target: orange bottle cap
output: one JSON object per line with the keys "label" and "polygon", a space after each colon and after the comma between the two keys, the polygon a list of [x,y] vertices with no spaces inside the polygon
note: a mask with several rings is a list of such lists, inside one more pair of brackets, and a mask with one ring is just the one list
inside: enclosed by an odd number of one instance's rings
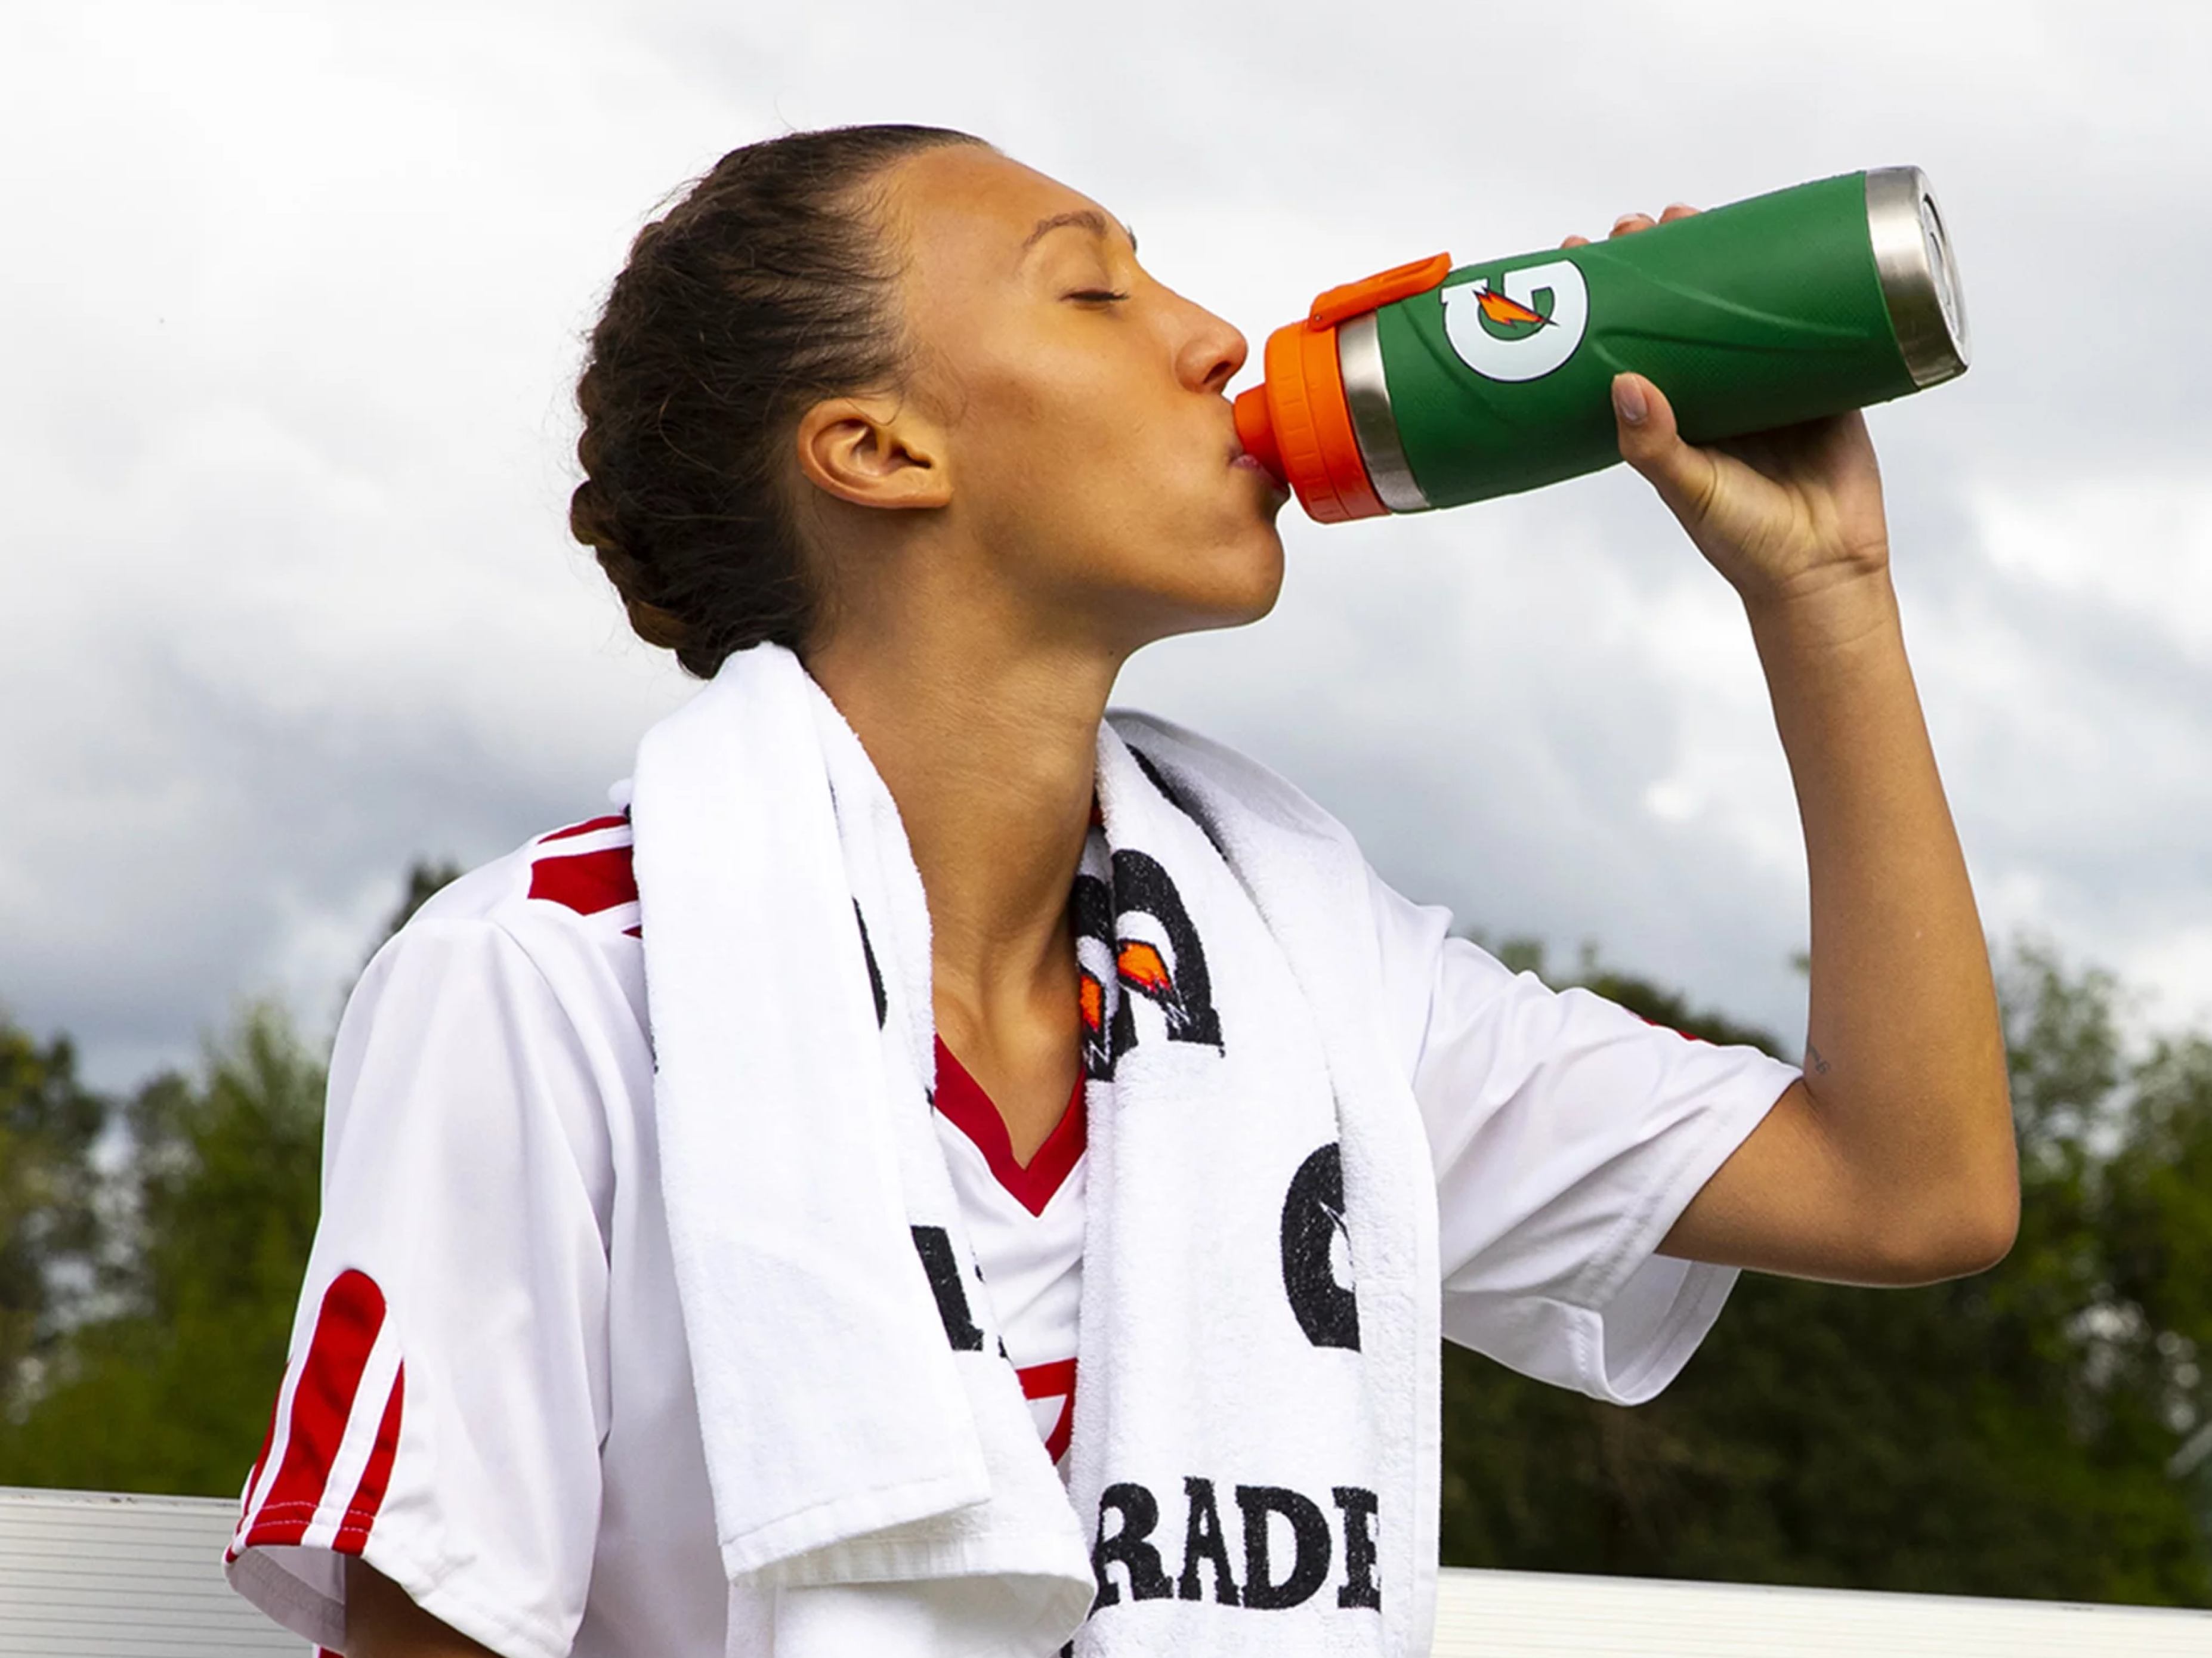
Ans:
{"label": "orange bottle cap", "polygon": [[1243,449],[1291,488],[1310,515],[1323,523],[1384,514],[1388,510],[1369,478],[1346,401],[1338,355],[1337,324],[1440,285],[1451,267],[1449,254],[1442,253],[1328,290],[1316,300],[1307,319],[1275,330],[1264,348],[1264,384],[1241,393],[1233,404],[1237,430]]}
{"label": "orange bottle cap", "polygon": [[1323,523],[1381,514],[1387,511],[1367,477],[1350,418],[1338,361],[1335,329],[1316,331],[1302,320],[1276,330],[1266,342],[1264,385],[1241,394],[1234,406],[1239,438],[1245,449],[1290,486],[1310,516]]}

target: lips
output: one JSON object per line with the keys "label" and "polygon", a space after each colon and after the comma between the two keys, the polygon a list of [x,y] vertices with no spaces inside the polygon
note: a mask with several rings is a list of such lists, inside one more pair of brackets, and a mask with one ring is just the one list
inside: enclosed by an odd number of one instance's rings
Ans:
{"label": "lips", "polygon": [[1287,498],[1288,491],[1283,481],[1266,461],[1246,446],[1242,432],[1233,431],[1228,447],[1228,465],[1233,470],[1246,470],[1257,472],[1266,479],[1273,491]]}

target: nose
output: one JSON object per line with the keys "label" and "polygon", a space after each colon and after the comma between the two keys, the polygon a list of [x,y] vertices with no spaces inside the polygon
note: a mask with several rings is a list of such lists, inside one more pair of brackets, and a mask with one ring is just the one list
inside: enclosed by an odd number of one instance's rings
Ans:
{"label": "nose", "polygon": [[1249,356],[1249,344],[1242,332],[1224,319],[1191,302],[1182,301],[1190,315],[1177,354],[1178,378],[1190,388],[1219,395],[1243,365]]}

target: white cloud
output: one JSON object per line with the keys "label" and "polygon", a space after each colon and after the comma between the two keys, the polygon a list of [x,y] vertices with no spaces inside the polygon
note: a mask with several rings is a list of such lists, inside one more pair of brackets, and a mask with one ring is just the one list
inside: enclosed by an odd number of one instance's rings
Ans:
{"label": "white cloud", "polygon": [[2148,990],[2151,999],[2141,1022],[2152,1029],[2212,1029],[2212,926],[2200,922],[2177,927],[2166,937],[2133,953],[2127,963],[2128,981]]}
{"label": "white cloud", "polygon": [[2065,601],[2106,610],[2148,636],[2212,666],[2212,477],[2153,473],[2131,477],[2103,472],[2039,489],[1982,488],[1970,498],[1991,564],[2004,575],[2035,584]]}
{"label": "white cloud", "polygon": [[[1260,336],[1325,285],[1443,246],[1464,258],[1539,244],[1678,196],[1710,203],[1850,167],[1911,159],[1931,170],[1959,237],[1980,358],[1966,380],[1878,416],[1915,659],[1988,909],[2164,983],[2203,984],[2207,580],[2209,320],[2195,292],[2212,246],[2187,204],[2212,194],[2211,21],[2200,7],[1614,4],[1553,7],[1535,31],[1497,9],[1416,4],[1349,24],[1340,9],[1133,5],[1076,16],[994,3],[939,11],[920,33],[852,9],[219,0],[19,6],[0,71],[0,191],[15,250],[0,268],[10,556],[1,562],[0,996],[35,1024],[73,1029],[109,1081],[188,1043],[236,991],[277,985],[322,1007],[417,851],[477,859],[595,803],[642,726],[684,686],[635,646],[562,525],[577,340],[630,234],[661,197],[730,145],[792,125],[888,117],[964,125],[1079,185],[1136,222],[1158,273]],[[1498,930],[1601,940],[1610,956],[1786,1029],[1802,992],[1782,963],[1803,940],[1803,894],[1787,780],[1733,602],[1631,478],[1618,476],[1419,521],[1291,531],[1293,580],[1278,617],[1241,635],[1173,643],[1132,670],[1127,693],[1269,758],[1346,817],[1386,872]]]}
{"label": "white cloud", "polygon": [[1977,847],[1984,914],[1994,926],[2040,931],[2102,960],[2149,993],[2149,1008],[2164,1017],[2191,1018],[2212,1004],[2212,959],[2203,945],[2212,910],[2212,862],[2203,851],[2212,794],[2212,495],[2196,477],[2151,472],[2128,477],[2097,475],[1967,490],[1965,502],[1981,555],[1977,586],[1955,592],[1923,671],[1931,701],[1951,711],[1957,743],[1945,751],[1970,847]]}

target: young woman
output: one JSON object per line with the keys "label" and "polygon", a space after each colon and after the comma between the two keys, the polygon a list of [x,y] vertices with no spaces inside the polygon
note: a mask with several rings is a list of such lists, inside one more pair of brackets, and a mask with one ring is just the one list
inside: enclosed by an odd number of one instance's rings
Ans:
{"label": "young woman", "polygon": [[636,241],[591,343],[574,515],[641,634],[712,684],[646,739],[628,810],[549,834],[443,893],[379,956],[350,1005],[334,1058],[324,1212],[289,1370],[231,1555],[234,1581],[276,1618],[350,1655],[763,1653],[1422,1653],[1434,1564],[1436,1333],[1607,1399],[1648,1398],[1686,1362],[1741,1267],[1877,1284],[1977,1271],[2008,1247],[2018,1199],[2002,1054],[1983,938],[1902,647],[1875,456],[1856,416],[1716,451],[1683,445],[1661,388],[1626,374],[1613,387],[1621,449],[1744,600],[1801,803],[1813,902],[1806,1072],[1656,1029],[1591,997],[1516,978],[1372,878],[1340,829],[1278,779],[1168,726],[1104,713],[1121,664],[1154,639],[1263,617],[1283,580],[1279,487],[1237,445],[1224,389],[1247,355],[1237,331],[1148,277],[1124,227],[1082,195],[960,134],[875,127],[799,135],[733,152]]}

